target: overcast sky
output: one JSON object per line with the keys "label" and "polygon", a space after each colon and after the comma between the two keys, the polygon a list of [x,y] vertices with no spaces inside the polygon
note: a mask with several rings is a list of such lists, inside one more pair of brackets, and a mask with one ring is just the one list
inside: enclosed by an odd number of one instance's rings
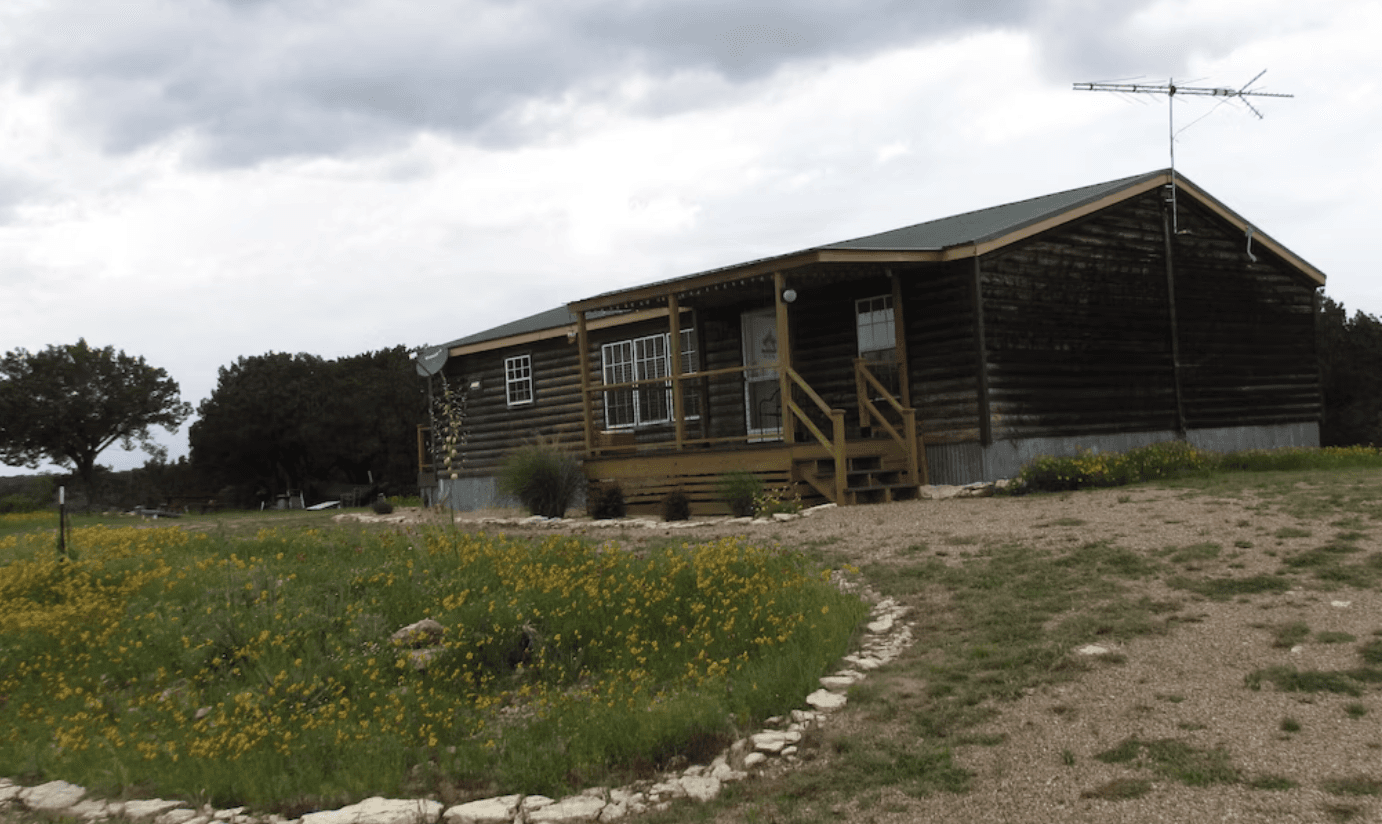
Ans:
{"label": "overcast sky", "polygon": [[[243,355],[303,351],[331,358],[390,347],[438,344],[583,297],[1169,166],[1167,99],[1073,91],[1073,82],[1118,80],[1238,88],[1266,69],[1254,89],[1295,94],[1294,99],[1256,98],[1262,121],[1236,103],[1182,96],[1175,103],[1177,169],[1328,275],[1327,294],[1353,310],[1382,314],[1382,283],[1374,276],[1375,221],[1382,212],[1382,5],[1373,0],[1148,2],[1135,0],[4,0],[0,23],[0,352],[77,341],[116,346],[170,372],[194,407],[214,390],[218,369]],[[146,459],[114,446],[101,462],[123,470]],[[173,457],[187,453],[186,428],[165,438]]]}

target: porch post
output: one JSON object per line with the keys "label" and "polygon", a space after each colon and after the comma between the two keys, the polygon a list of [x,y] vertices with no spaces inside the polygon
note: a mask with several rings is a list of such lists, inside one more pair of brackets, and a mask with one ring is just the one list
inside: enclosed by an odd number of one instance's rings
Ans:
{"label": "porch post", "polygon": [[792,368],[791,345],[789,329],[787,304],[784,300],[785,278],[781,271],[773,273],[776,316],[776,326],[778,346],[778,367],[780,387],[780,418],[784,443],[791,444],[795,442],[795,420],[790,408],[792,382],[787,372]]}
{"label": "porch post", "polygon": [[675,447],[677,451],[682,451],[685,435],[684,403],[681,387],[682,365],[680,351],[681,330],[679,301],[676,292],[671,292],[668,297],[668,303],[670,334],[669,346],[672,401],[672,412],[674,421]]}
{"label": "porch post", "polygon": [[890,267],[888,273],[892,287],[892,299],[894,316],[896,360],[899,378],[899,401],[904,408],[911,408],[908,368],[907,340],[900,279]]}
{"label": "porch post", "polygon": [[586,458],[593,456],[594,444],[594,423],[588,353],[589,343],[585,312],[580,310],[577,314],[577,359],[580,381],[583,421],[583,437]]}
{"label": "porch post", "polygon": [[979,410],[978,422],[981,446],[987,447],[993,444],[986,337],[983,306],[982,273],[980,256],[976,247],[973,259],[973,270],[971,284],[971,291],[974,315],[974,331],[977,378],[977,390]]}

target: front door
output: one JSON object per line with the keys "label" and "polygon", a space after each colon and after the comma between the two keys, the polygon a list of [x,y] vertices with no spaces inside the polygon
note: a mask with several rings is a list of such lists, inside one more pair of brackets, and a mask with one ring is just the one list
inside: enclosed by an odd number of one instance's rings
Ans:
{"label": "front door", "polygon": [[741,316],[741,324],[745,386],[746,428],[751,440],[775,440],[780,438],[782,430],[780,388],[777,366],[779,356],[775,310],[767,309],[745,312]]}

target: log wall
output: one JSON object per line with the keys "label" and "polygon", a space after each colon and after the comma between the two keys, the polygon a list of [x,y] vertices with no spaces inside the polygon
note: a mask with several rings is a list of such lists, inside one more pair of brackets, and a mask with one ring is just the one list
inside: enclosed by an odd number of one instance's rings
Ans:
{"label": "log wall", "polygon": [[1318,420],[1321,413],[1318,361],[1314,331],[1314,285],[1303,281],[1289,266],[1257,244],[1251,250],[1257,261],[1249,259],[1246,236],[1193,202],[1182,201],[1174,255],[1185,412],[1189,428],[1279,424]]}
{"label": "log wall", "polygon": [[1180,232],[1172,239],[1176,326],[1179,344],[1181,404],[1178,411],[1161,191],[1154,191],[980,260],[981,286],[993,436],[994,440],[1150,431],[1177,431],[1182,418],[1187,429],[1311,421],[1320,413],[1312,314],[1314,284],[1259,248],[1257,264],[1248,260],[1244,235],[1188,198],[1180,200]]}
{"label": "log wall", "polygon": [[971,261],[959,261],[901,272],[912,406],[917,410],[919,430],[927,444],[978,441],[980,413],[978,383],[977,329],[972,285],[973,275]]}

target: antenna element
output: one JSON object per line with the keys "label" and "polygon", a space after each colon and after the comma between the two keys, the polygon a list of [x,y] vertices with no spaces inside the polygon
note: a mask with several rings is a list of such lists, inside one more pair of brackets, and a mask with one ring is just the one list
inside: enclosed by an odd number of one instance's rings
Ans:
{"label": "antenna element", "polygon": [[1254,97],[1294,98],[1292,94],[1270,93],[1249,88],[1266,73],[1265,69],[1239,89],[1215,87],[1177,86],[1172,78],[1164,85],[1089,82],[1073,84],[1074,90],[1111,92],[1135,94],[1154,94],[1165,95],[1168,100],[1168,127],[1170,154],[1172,215],[1173,221],[1173,231],[1178,231],[1176,224],[1176,177],[1174,143],[1176,135],[1174,124],[1174,95],[1208,96],[1223,98],[1223,102],[1239,99],[1257,118],[1262,119],[1264,115],[1246,98]]}

